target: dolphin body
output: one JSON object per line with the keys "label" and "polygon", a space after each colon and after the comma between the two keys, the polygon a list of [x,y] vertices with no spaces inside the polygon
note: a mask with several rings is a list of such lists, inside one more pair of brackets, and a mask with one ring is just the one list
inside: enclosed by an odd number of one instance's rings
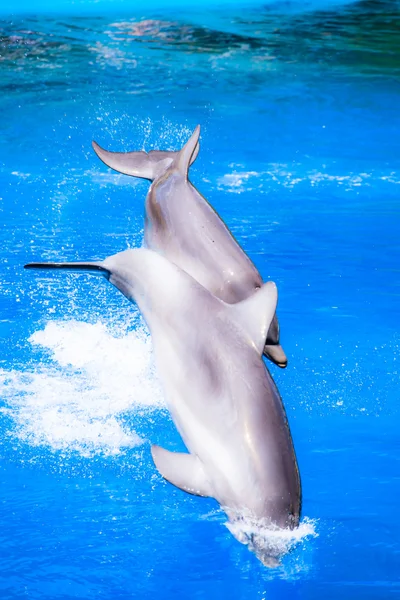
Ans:
{"label": "dolphin body", "polygon": [[[262,286],[262,279],[255,266],[237,242],[223,221],[207,201],[188,180],[188,166],[193,163],[198,154],[200,127],[197,126],[192,136],[180,152],[163,152],[159,151],[118,153],[104,150],[94,141],[93,147],[97,155],[106,165],[119,172],[153,181],[145,201],[145,246],[160,253],[187,272],[213,294],[227,303],[235,303],[244,300]],[[277,365],[283,368],[287,366],[287,358],[279,342],[280,335],[278,318],[274,315],[266,337],[264,354]]]}
{"label": "dolphin body", "polygon": [[[249,534],[240,530],[244,518],[260,525],[292,529],[298,525],[301,505],[301,487],[296,457],[284,408],[276,387],[262,359],[265,339],[276,309],[277,291],[274,283],[268,282],[248,298],[235,304],[228,304],[214,296],[187,273],[158,253],[144,248],[123,251],[100,262],[29,264],[25,268],[66,269],[101,273],[130,300],[136,302],[151,332],[157,368],[173,420],[189,452],[176,454],[153,444],[151,451],[156,468],[167,481],[188,493],[215,498],[227,514],[229,528],[240,541],[248,545],[265,565],[276,566],[279,562],[277,553],[256,530]],[[239,526],[239,533],[235,534],[235,524]]]}

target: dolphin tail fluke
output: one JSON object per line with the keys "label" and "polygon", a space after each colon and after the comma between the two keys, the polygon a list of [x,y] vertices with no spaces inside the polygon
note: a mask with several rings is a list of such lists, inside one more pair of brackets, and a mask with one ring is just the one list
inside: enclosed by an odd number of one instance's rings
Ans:
{"label": "dolphin tail fluke", "polygon": [[200,129],[200,125],[198,125],[189,139],[182,149],[177,155],[175,160],[175,164],[179,171],[187,178],[188,172],[190,166],[194,161],[198,153],[199,141]]}
{"label": "dolphin tail fluke", "polygon": [[[111,152],[102,148],[93,140],[92,145],[95,152],[102,162],[107,166],[120,173],[152,181],[164,173],[180,155],[182,151],[178,152],[174,151],[163,151],[153,150],[148,153],[143,151],[124,152]],[[189,156],[189,164],[194,163],[199,151],[199,145],[197,141]]]}
{"label": "dolphin tail fluke", "polygon": [[156,177],[157,167],[163,166],[172,164],[174,157],[176,153],[172,152],[159,152],[155,151],[148,153],[142,151],[124,152],[114,152],[108,151],[102,148],[93,140],[92,146],[96,154],[105,165],[120,173],[140,178],[148,179],[152,181]]}
{"label": "dolphin tail fluke", "polygon": [[96,273],[108,277],[110,273],[108,269],[104,266],[102,262],[74,262],[72,263],[29,263],[23,266],[26,269],[55,270],[59,269],[72,271]]}
{"label": "dolphin tail fluke", "polygon": [[170,452],[154,444],[151,448],[152,457],[156,467],[162,476],[168,481],[175,486],[190,494],[207,497],[213,495],[210,486],[205,476],[203,468],[197,456],[191,454]]}

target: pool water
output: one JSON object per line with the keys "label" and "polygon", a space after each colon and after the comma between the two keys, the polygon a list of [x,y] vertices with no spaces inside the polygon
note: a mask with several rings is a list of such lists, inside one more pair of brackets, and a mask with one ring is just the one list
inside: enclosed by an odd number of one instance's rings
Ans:
{"label": "pool water", "polygon": [[[160,598],[294,600],[400,598],[400,528],[397,509],[400,490],[399,420],[400,230],[400,2],[369,1],[332,6],[277,3],[250,8],[152,9],[75,13],[2,16],[0,23],[0,162],[1,258],[0,473],[1,480],[0,599],[97,599]],[[137,310],[106,282],[84,275],[25,272],[22,266],[29,261],[96,259],[142,244],[144,200],[149,183],[112,172],[99,161],[90,147],[92,138],[110,150],[179,149],[199,122],[201,126],[201,151],[190,172],[191,179],[226,222],[265,278],[278,284],[281,340],[290,362],[285,371],[269,365],[284,400],[298,458],[303,488],[303,517],[294,545],[278,569],[266,569],[225,527],[225,517],[214,500],[189,496],[163,481],[151,461],[149,441],[178,451],[184,447],[167,412],[153,362],[151,340]]]}

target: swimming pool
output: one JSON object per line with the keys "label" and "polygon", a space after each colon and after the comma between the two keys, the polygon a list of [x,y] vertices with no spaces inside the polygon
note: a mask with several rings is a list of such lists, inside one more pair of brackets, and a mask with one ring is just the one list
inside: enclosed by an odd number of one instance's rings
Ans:
{"label": "swimming pool", "polygon": [[[1,283],[1,542],[1,598],[231,598],[381,599],[400,596],[400,535],[396,501],[399,490],[398,420],[400,167],[399,2],[362,2],[324,8],[321,2],[300,10],[299,3],[213,9],[181,8],[178,14],[154,5],[136,12],[123,7],[51,14],[44,5],[37,15],[2,16],[0,53],[2,134],[0,141],[2,230]],[[190,173],[194,183],[219,212],[264,276],[278,283],[281,338],[290,362],[285,372],[270,366],[282,395],[291,426],[303,483],[303,517],[297,544],[278,569],[267,570],[226,530],[224,515],[213,500],[188,496],[162,481],[150,459],[149,441],[180,450],[182,443],[168,415],[153,364],[151,342],[137,311],[108,285],[73,273],[62,277],[25,273],[21,267],[28,261],[96,259],[142,243],[143,203],[149,184],[106,170],[90,148],[92,138],[111,150],[179,149],[198,122],[202,125],[201,151]]]}

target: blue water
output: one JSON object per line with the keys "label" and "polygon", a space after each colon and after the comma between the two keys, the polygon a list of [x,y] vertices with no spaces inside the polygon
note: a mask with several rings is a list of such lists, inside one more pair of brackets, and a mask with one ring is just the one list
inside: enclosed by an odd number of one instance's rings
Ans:
{"label": "blue water", "polygon": [[[333,7],[280,2],[255,8],[181,9],[178,13],[155,7],[80,15],[78,4],[58,16],[42,10],[28,16],[1,17],[0,26],[0,156],[1,262],[0,311],[1,458],[0,599],[125,599],[131,598],[256,599],[400,599],[399,451],[400,197],[400,3],[368,1]],[[96,259],[142,243],[143,203],[149,184],[109,171],[91,151],[91,139],[110,149],[179,149],[197,123],[202,126],[200,154],[190,173],[194,183],[219,212],[264,276],[278,283],[281,339],[290,363],[285,371],[269,366],[283,397],[292,431],[303,484],[303,519],[297,543],[278,569],[266,569],[224,526],[225,519],[214,500],[189,496],[162,481],[150,459],[149,441],[177,450],[183,446],[167,412],[153,363],[151,341],[136,309],[106,282],[80,275],[50,276],[23,271],[28,261]]]}

